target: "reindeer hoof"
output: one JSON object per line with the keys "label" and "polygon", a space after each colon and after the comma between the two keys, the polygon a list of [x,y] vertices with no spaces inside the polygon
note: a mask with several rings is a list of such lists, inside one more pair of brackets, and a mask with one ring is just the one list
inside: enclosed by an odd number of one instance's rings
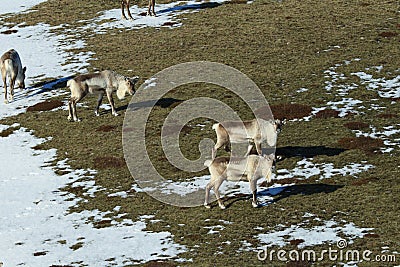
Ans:
{"label": "reindeer hoof", "polygon": [[96,117],[100,116],[99,112],[97,111],[95,111],[95,116],[98,116]]}
{"label": "reindeer hoof", "polygon": [[219,204],[220,209],[224,210],[225,209],[226,209],[225,205],[221,204]]}
{"label": "reindeer hoof", "polygon": [[204,207],[208,209],[211,209],[211,205],[209,204],[204,204]]}
{"label": "reindeer hoof", "polygon": [[117,113],[113,113],[114,116],[119,116],[119,114]]}
{"label": "reindeer hoof", "polygon": [[5,101],[4,99],[4,103],[7,104],[10,102],[6,99]]}
{"label": "reindeer hoof", "polygon": [[256,202],[252,201],[252,207],[255,208],[259,207],[259,204]]}

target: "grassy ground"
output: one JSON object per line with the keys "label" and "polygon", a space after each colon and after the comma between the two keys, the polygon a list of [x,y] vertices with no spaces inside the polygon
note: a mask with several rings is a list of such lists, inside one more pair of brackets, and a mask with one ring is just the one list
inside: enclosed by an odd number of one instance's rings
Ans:
{"label": "grassy ground", "polygon": [[[130,189],[134,182],[123,160],[121,140],[123,117],[113,117],[108,113],[93,119],[94,99],[86,99],[89,108],[77,108],[83,121],[79,123],[67,123],[67,111],[31,111],[0,122],[11,124],[16,122],[33,131],[39,137],[54,137],[38,148],[57,148],[58,159],[69,158],[68,163],[74,168],[89,168],[98,170],[95,180],[97,185],[107,188],[107,192],[97,192],[94,198],[83,196],[84,188],[68,187],[64,189],[85,199],[73,211],[97,209],[104,212],[121,205],[120,212],[129,214],[124,217],[135,221],[139,215],[152,214],[161,222],[148,225],[148,230],[159,231],[164,230],[172,232],[175,241],[188,247],[188,252],[180,256],[194,261],[179,265],[204,266],[249,266],[270,264],[258,261],[256,251],[239,251],[245,240],[255,246],[259,245],[255,235],[275,229],[277,224],[294,225],[304,222],[303,213],[310,212],[325,220],[333,218],[337,221],[345,220],[361,227],[372,227],[374,235],[356,240],[350,249],[368,249],[380,254],[382,246],[389,246],[392,251],[400,251],[399,199],[400,189],[398,182],[400,154],[398,148],[390,155],[376,152],[372,147],[385,147],[382,143],[367,143],[372,140],[358,140],[355,146],[348,138],[356,137],[348,127],[364,127],[354,122],[362,122],[379,128],[400,123],[398,104],[391,104],[397,99],[383,99],[362,85],[349,94],[369,105],[374,97],[385,110],[366,111],[364,115],[355,114],[341,118],[334,115],[323,115],[308,122],[302,121],[288,122],[279,138],[278,146],[286,157],[276,168],[292,168],[301,157],[290,155],[288,147],[300,147],[301,152],[311,151],[311,147],[344,148],[343,152],[328,156],[321,151],[314,151],[314,162],[333,162],[337,167],[364,160],[377,167],[360,174],[358,179],[351,176],[339,176],[319,182],[314,179],[298,181],[291,191],[282,193],[272,205],[254,210],[247,199],[230,199],[226,201],[230,205],[227,210],[196,208],[178,208],[161,203],[142,193],[137,193]],[[87,43],[87,50],[95,52],[96,60],[91,60],[91,70],[108,68],[127,75],[130,68],[144,80],[162,69],[182,62],[202,60],[215,61],[237,68],[255,81],[277,113],[291,116],[300,110],[289,105],[295,103],[311,107],[325,106],[328,101],[339,100],[337,95],[327,94],[324,88],[327,79],[324,71],[338,63],[358,58],[362,60],[340,67],[340,72],[351,78],[350,73],[364,70],[368,67],[383,66],[381,77],[394,77],[398,75],[400,58],[399,48],[400,28],[397,1],[341,1],[286,0],[282,1],[257,0],[249,5],[236,1],[185,16],[182,27],[173,29],[110,30],[107,34],[97,35],[89,31],[87,36],[81,36]],[[43,22],[55,26],[61,24],[68,29],[81,26],[80,20],[93,18],[99,11],[118,7],[118,1],[50,1],[35,7],[39,11],[9,18],[7,22],[18,23],[25,21],[27,25]],[[166,160],[160,148],[160,125],[173,107],[158,106],[152,112],[147,141],[149,154],[154,155],[159,170],[172,177],[182,176]],[[183,100],[201,96],[212,96],[232,105],[244,118],[251,117],[243,103],[225,91],[212,86],[197,84],[179,88],[165,97]],[[203,130],[187,127],[187,134],[181,134],[182,151],[187,155],[191,154],[190,148],[206,137],[215,138],[210,126]],[[219,219],[232,222],[217,234],[207,234],[206,226],[220,224]],[[273,266],[311,266],[309,262],[275,262]],[[129,191],[129,198],[107,197],[108,193],[116,191]],[[331,262],[314,263],[319,266],[331,266]],[[373,263],[362,262],[359,266],[378,266]],[[316,251],[326,249],[326,246],[315,246]],[[162,263],[167,266],[177,264],[171,261]],[[302,93],[295,92],[301,88],[310,89]],[[116,104],[121,107],[127,104],[126,100]],[[108,226],[106,220],[97,227]],[[263,227],[264,231],[256,230],[257,226]],[[286,249],[296,248],[289,244]],[[204,171],[191,176],[208,173]]]}

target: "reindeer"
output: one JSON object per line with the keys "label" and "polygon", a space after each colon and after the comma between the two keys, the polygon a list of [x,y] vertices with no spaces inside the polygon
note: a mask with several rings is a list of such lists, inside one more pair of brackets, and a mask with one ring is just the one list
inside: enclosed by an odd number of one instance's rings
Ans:
{"label": "reindeer", "polygon": [[4,102],[7,104],[9,102],[7,94],[7,77],[10,77],[10,101],[13,101],[14,97],[14,86],[16,81],[20,89],[25,89],[25,81],[24,83],[25,77],[26,67],[22,67],[22,64],[19,55],[16,50],[12,49],[3,54],[0,59],[0,68],[4,86],[5,98]]}
{"label": "reindeer", "polygon": [[[132,20],[133,20],[133,18],[131,14],[129,9],[131,0],[121,0],[121,6],[122,18],[124,19],[128,19],[125,14],[124,11],[126,9],[128,13],[129,19]],[[149,0],[147,15],[152,16],[156,16],[156,14],[154,10],[155,6],[155,0]]]}
{"label": "reindeer", "polygon": [[98,94],[98,100],[94,115],[99,116],[99,110],[104,94],[106,94],[111,106],[112,115],[117,116],[119,115],[115,109],[112,93],[116,92],[118,98],[121,100],[125,97],[126,93],[131,95],[135,94],[135,90],[134,86],[140,77],[129,78],[109,70],[105,70],[99,73],[86,74],[75,77],[67,82],[67,86],[70,88],[71,94],[68,104],[69,115],[67,120],[80,121],[76,113],[76,103],[79,101],[89,93],[92,94]]}
{"label": "reindeer", "polygon": [[253,146],[252,142],[255,144],[258,155],[262,155],[261,144],[262,142],[267,141],[269,146],[276,146],[277,134],[281,131],[281,127],[286,123],[286,120],[274,120],[254,119],[249,121],[228,121],[215,124],[211,127],[216,131],[217,141],[212,150],[212,158],[214,159],[216,155],[217,149],[223,146],[228,150],[230,143],[244,143],[249,142],[248,150],[245,156],[249,155]]}
{"label": "reindeer", "polygon": [[265,177],[268,183],[271,182],[272,169],[275,159],[275,155],[273,154],[260,156],[258,155],[250,155],[246,157],[237,158],[219,157],[212,160],[206,160],[204,164],[209,170],[211,177],[210,182],[207,184],[205,192],[205,199],[204,206],[207,208],[211,208],[209,201],[209,194],[212,187],[216,197],[220,208],[225,210],[225,206],[222,201],[219,194],[219,188],[224,180],[233,181],[238,181],[247,180],[250,184],[250,188],[253,194],[252,203],[252,207],[258,207],[258,203],[256,195],[257,193],[257,181],[261,178]]}

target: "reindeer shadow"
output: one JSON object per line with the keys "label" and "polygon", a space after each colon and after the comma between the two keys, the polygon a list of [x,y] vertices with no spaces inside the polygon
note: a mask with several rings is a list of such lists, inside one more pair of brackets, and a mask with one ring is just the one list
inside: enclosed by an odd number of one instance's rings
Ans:
{"label": "reindeer shadow", "polygon": [[58,79],[54,79],[49,81],[45,81],[36,83],[24,89],[20,89],[19,93],[15,95],[14,101],[31,98],[38,95],[48,92],[55,89],[65,88],[68,80],[74,77],[75,76],[66,76],[68,77],[63,77]]}
{"label": "reindeer shadow", "polygon": [[335,156],[338,155],[343,152],[347,150],[346,149],[340,148],[334,148],[323,146],[313,146],[309,147],[293,146],[285,146],[287,147],[282,147],[276,148],[276,155],[283,156],[284,158],[297,157],[301,157],[310,158],[321,155],[331,156]]}
{"label": "reindeer shadow", "polygon": [[133,111],[144,108],[150,108],[156,106],[158,106],[162,108],[167,108],[172,107],[184,101],[178,99],[172,98],[160,98],[162,99],[143,101],[144,102],[139,102],[127,104],[117,108],[117,111],[125,110],[128,109],[132,111]]}
{"label": "reindeer shadow", "polygon": [[176,6],[169,8],[164,9],[157,11],[157,14],[160,14],[172,12],[190,10],[196,10],[209,8],[213,8],[218,7],[222,5],[221,3],[213,2],[208,2],[204,3],[200,3],[183,5]]}
{"label": "reindeer shadow", "polygon": [[[264,207],[269,205],[280,201],[291,196],[298,195],[310,195],[322,193],[331,193],[345,186],[343,185],[319,184],[301,184],[297,185],[286,185],[278,187],[268,188],[257,192],[257,198],[266,197],[277,197],[265,202],[259,204],[259,208]],[[250,194],[239,194],[241,195],[230,196],[224,198],[224,202],[227,208],[234,204],[235,202],[245,200],[250,200],[253,196]]]}

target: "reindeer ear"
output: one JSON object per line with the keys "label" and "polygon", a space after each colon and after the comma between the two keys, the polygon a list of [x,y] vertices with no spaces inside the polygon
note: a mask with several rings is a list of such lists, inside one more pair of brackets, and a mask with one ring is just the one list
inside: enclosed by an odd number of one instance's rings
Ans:
{"label": "reindeer ear", "polygon": [[25,73],[27,68],[25,67],[27,66],[23,67],[23,73]]}
{"label": "reindeer ear", "polygon": [[132,83],[136,83],[139,79],[138,75],[137,77],[136,75],[135,77],[133,77],[130,79]]}

